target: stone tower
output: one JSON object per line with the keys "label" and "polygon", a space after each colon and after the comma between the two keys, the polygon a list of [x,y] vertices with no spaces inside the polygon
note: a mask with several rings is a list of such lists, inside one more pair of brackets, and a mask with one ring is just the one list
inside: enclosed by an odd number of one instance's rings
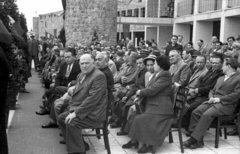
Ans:
{"label": "stone tower", "polygon": [[108,45],[116,44],[117,28],[117,6],[118,0],[66,0],[65,21],[66,44],[66,45],[81,44],[85,46],[90,44],[95,32],[100,40],[102,35],[105,39]]}

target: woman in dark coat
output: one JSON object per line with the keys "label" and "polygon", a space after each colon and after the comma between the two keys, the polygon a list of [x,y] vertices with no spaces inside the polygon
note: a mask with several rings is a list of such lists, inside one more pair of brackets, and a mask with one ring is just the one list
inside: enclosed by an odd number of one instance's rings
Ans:
{"label": "woman in dark coat", "polygon": [[171,76],[169,72],[170,64],[168,58],[165,56],[159,56],[156,60],[154,67],[154,71],[155,71],[153,76],[149,82],[149,86],[147,88],[136,91],[136,95],[140,98],[144,98],[146,102],[146,108],[145,112],[139,115],[134,118],[132,126],[129,133],[129,137],[131,137],[131,141],[121,147],[125,148],[132,148],[133,146],[138,149],[139,142],[144,143],[142,147],[138,151],[138,153],[145,153],[153,151],[153,146],[161,146],[170,129],[171,125],[173,121],[173,113],[172,94],[173,92],[171,80]]}

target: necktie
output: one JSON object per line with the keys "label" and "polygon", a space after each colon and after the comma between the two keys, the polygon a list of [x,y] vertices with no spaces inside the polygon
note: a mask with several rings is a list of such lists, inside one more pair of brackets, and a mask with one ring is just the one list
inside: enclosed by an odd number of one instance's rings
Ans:
{"label": "necktie", "polygon": [[70,74],[71,71],[70,66],[71,65],[68,65],[65,77],[68,78]]}

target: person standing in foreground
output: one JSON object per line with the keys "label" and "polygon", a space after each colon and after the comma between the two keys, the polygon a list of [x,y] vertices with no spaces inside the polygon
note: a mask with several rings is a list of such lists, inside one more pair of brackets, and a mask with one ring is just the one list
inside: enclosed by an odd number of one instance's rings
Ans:
{"label": "person standing in foreground", "polygon": [[69,104],[69,110],[63,113],[58,116],[58,121],[63,137],[66,142],[67,148],[67,152],[70,154],[85,154],[85,150],[84,143],[82,135],[82,129],[89,127],[99,127],[103,122],[106,118],[107,100],[107,84],[105,75],[99,70],[94,67],[94,61],[93,57],[89,54],[83,54],[80,59],[80,65],[82,72],[78,77],[76,87],[68,94],[72,95],[72,99]]}

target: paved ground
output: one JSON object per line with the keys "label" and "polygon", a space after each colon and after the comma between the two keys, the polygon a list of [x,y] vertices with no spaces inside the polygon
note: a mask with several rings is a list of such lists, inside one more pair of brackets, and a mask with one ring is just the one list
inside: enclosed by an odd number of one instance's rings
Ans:
{"label": "paved ground", "polygon": [[[66,149],[65,145],[60,145],[59,142],[61,139],[60,135],[59,137],[60,129],[42,129],[41,125],[49,122],[48,116],[39,116],[34,113],[36,112],[41,104],[41,97],[44,92],[44,90],[41,86],[38,78],[36,73],[32,71],[33,76],[27,85],[27,89],[32,93],[28,94],[20,94],[19,101],[20,107],[15,111],[10,128],[8,134],[9,150],[9,154],[66,154]],[[221,138],[219,148],[217,149],[214,148],[214,129],[212,129],[205,135],[205,147],[200,149],[192,150],[186,149],[185,152],[187,154],[240,154],[240,144],[239,140],[237,136],[231,137],[229,136],[227,140]],[[129,138],[126,136],[116,136],[116,132],[120,129],[109,129],[111,134],[109,136],[110,143],[111,149],[112,154],[136,154],[137,150],[135,149],[125,150],[121,148],[121,145],[128,142]],[[157,148],[157,154],[180,154],[179,142],[177,133],[174,133],[174,143],[170,144],[167,138],[166,139],[162,146]],[[107,152],[104,148],[104,144],[103,139],[98,140],[96,137],[90,137],[85,139],[91,147],[87,154],[106,154]],[[94,133],[90,130],[85,130],[89,133]],[[187,139],[183,133],[183,140]]]}

